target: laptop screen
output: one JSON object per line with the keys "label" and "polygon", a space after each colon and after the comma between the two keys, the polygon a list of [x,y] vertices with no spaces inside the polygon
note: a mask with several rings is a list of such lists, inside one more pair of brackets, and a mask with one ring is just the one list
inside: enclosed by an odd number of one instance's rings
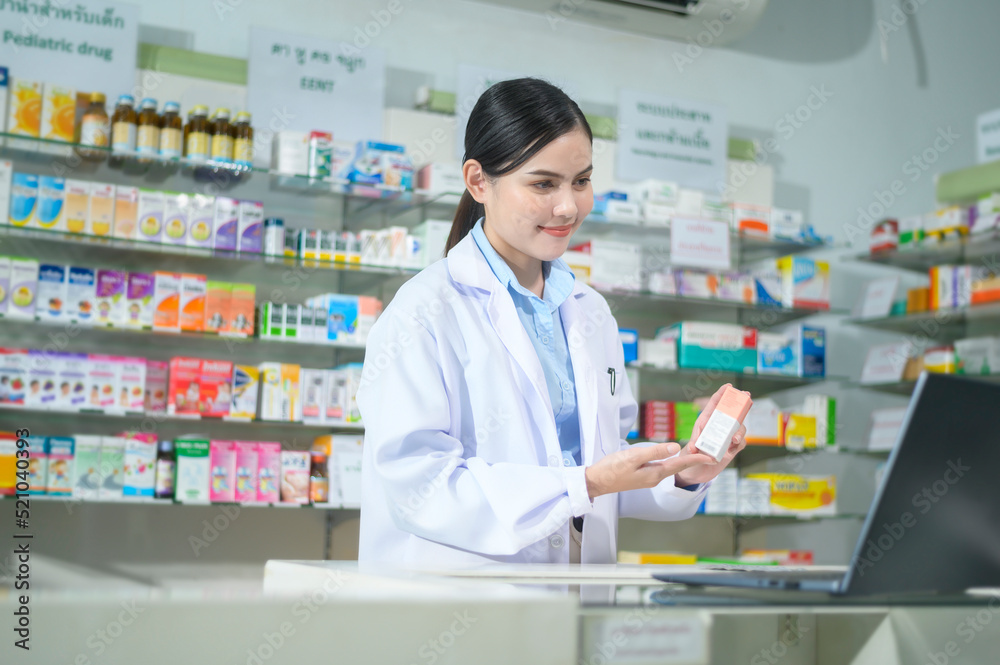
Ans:
{"label": "laptop screen", "polygon": [[918,382],[901,430],[850,565],[843,591],[849,595],[900,593],[920,591],[958,592],[970,587],[1000,587],[1000,386],[973,379],[925,373]]}

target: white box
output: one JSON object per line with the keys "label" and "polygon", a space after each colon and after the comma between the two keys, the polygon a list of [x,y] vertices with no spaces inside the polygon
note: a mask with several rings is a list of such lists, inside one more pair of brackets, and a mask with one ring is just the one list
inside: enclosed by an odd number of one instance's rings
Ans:
{"label": "white box", "polygon": [[411,229],[411,234],[418,240],[418,252],[417,268],[423,268],[444,257],[444,252],[452,226],[452,221],[429,219]]}
{"label": "white box", "polygon": [[145,405],[146,373],[146,359],[139,357],[121,357],[119,399],[116,406],[118,410],[128,413],[144,413]]}
{"label": "white box", "polygon": [[432,196],[449,193],[460,196],[466,189],[461,167],[456,163],[429,163],[420,168],[416,175],[417,188],[425,191]]}
{"label": "white box", "polygon": [[42,321],[56,323],[68,320],[67,308],[67,276],[68,270],[67,266],[48,264],[40,264],[39,269],[39,277],[37,293],[36,317]]}
{"label": "white box", "polygon": [[652,339],[640,339],[638,345],[638,360],[640,364],[654,367],[662,369],[677,369],[677,351],[676,342],[672,340]]}
{"label": "white box", "polygon": [[680,188],[676,182],[662,180],[651,178],[639,182],[629,188],[628,195],[630,200],[640,203],[648,202],[673,207],[677,207]]}
{"label": "white box", "polygon": [[187,243],[188,247],[214,248],[215,208],[215,197],[201,194],[194,194],[190,199],[188,209],[188,226]]}
{"label": "white box", "polygon": [[215,198],[215,206],[213,226],[214,247],[218,250],[236,251],[238,230],[239,212],[239,201],[233,198],[220,196]]}
{"label": "white box", "polygon": [[300,373],[300,399],[302,407],[302,422],[316,424],[324,422],[325,411],[324,394],[326,370],[301,368]]}
{"label": "white box", "polygon": [[802,233],[804,226],[804,217],[802,211],[796,210],[789,210],[777,208],[772,208],[770,216],[770,227],[769,231],[772,238],[792,240],[797,241],[802,239]]}
{"label": "white box", "polygon": [[327,370],[324,374],[324,423],[339,423],[345,421],[346,411],[348,401],[347,394],[347,374],[338,370]]}
{"label": "white box", "polygon": [[102,500],[116,500],[122,498],[124,486],[124,462],[126,442],[125,437],[111,436],[102,436],[101,441],[101,474],[102,481],[98,493],[98,498]]}
{"label": "white box", "polygon": [[35,260],[12,257],[10,264],[10,273],[9,300],[6,315],[10,319],[34,320],[38,300],[37,296],[39,263]]}
{"label": "white box", "polygon": [[86,408],[90,390],[89,359],[86,353],[62,353],[58,381],[58,396],[54,409],[62,411],[76,412]]}
{"label": "white box", "polygon": [[309,133],[298,131],[279,131],[274,136],[272,143],[272,150],[271,169],[279,173],[293,175],[304,175],[308,172]]}
{"label": "white box", "polygon": [[55,408],[57,399],[58,357],[57,353],[48,353],[43,351],[29,350],[27,356],[27,393],[25,399],[25,407],[31,409],[46,410]]}
{"label": "white box", "polygon": [[0,256],[0,318],[6,314],[10,297],[11,260],[9,256]]}
{"label": "white box", "polygon": [[591,244],[591,284],[596,288],[602,288],[616,290],[638,291],[642,288],[641,273],[641,248],[638,244],[600,239],[594,239]]}
{"label": "white box", "polygon": [[978,337],[958,340],[954,343],[955,352],[959,366],[959,373],[970,376],[987,375],[1000,372],[1000,337]]}
{"label": "white box", "polygon": [[[140,189],[138,201],[137,224],[137,238],[143,241],[160,243],[163,237],[166,200],[165,192],[144,189]],[[69,186],[69,181],[67,181],[67,189]]]}
{"label": "white box", "polygon": [[351,434],[347,435],[334,434],[332,438],[331,448],[334,457],[337,477],[337,485],[340,491],[340,502],[346,507],[360,507],[362,495],[361,490],[361,468],[363,453],[364,436]]}
{"label": "white box", "polygon": [[93,325],[96,319],[96,297],[97,291],[96,270],[89,268],[83,268],[71,266],[68,271],[67,296],[67,314],[70,320],[81,325]]}
{"label": "white box", "polygon": [[262,253],[263,247],[263,223],[264,215],[262,202],[253,201],[240,201],[238,226],[237,245],[238,252],[258,254]]}
{"label": "white box", "polygon": [[74,481],[73,494],[74,499],[97,499],[103,481],[100,462],[102,437],[91,435],[74,435],[74,464],[75,470],[73,474]]}

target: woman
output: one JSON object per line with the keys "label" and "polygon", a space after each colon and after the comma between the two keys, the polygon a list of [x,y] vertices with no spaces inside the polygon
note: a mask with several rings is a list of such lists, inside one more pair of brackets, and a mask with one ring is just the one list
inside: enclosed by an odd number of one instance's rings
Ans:
{"label": "woman", "polygon": [[[638,413],[625,373],[617,325],[604,298],[575,279],[560,257],[592,206],[592,133],[579,107],[558,88],[537,79],[519,79],[495,84],[481,96],[471,114],[466,133],[463,172],[467,189],[459,204],[445,257],[404,284],[371,330],[358,399],[366,429],[359,560],[409,565],[469,565],[487,561],[612,563],[617,560],[617,518],[684,519],[695,513],[709,483],[746,443],[741,428],[721,462],[676,443],[628,445],[623,439]],[[694,435],[701,431],[721,393],[720,389],[698,420]]]}

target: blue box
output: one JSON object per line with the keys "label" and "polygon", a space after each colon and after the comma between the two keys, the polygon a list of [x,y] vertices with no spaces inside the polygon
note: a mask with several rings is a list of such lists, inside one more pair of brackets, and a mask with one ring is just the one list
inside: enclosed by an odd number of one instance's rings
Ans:
{"label": "blue box", "polygon": [[758,373],[805,377],[825,377],[825,329],[819,327],[796,324],[776,331],[761,333],[758,338]]}
{"label": "blue box", "polygon": [[638,361],[638,340],[639,338],[638,331],[634,329],[619,328],[619,335],[623,346],[624,356],[624,362],[626,365]]}

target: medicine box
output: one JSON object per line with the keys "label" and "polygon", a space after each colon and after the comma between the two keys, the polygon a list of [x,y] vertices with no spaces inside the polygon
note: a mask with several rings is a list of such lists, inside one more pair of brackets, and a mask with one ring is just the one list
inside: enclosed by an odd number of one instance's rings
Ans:
{"label": "medicine box", "polygon": [[249,336],[254,335],[254,318],[256,290],[254,284],[232,283],[229,310],[230,314],[227,323],[227,328],[221,332],[233,333],[238,335]]}
{"label": "medicine box", "polygon": [[984,376],[1000,372],[1000,337],[977,337],[958,340],[954,343],[955,353],[957,360],[957,373],[974,376],[979,375]]}
{"label": "medicine box", "polygon": [[[49,83],[45,84],[41,117],[40,136],[45,139],[62,142],[71,143],[74,138],[76,119],[76,98],[77,94],[75,90]],[[38,149],[42,152],[67,156],[71,154],[70,146],[58,146],[50,144],[44,144]]]}
{"label": "medicine box", "polygon": [[747,429],[746,438],[747,444],[759,445],[778,446],[782,445],[783,417],[780,409],[775,401],[769,398],[763,398],[755,400],[744,422]]}
{"label": "medicine box", "polygon": [[263,442],[258,444],[258,481],[257,502],[274,503],[280,502],[281,454],[281,443]]}
{"label": "medicine box", "polygon": [[662,339],[675,339],[677,344],[679,367],[684,368],[694,368],[713,369],[741,373],[755,373],[757,365],[757,331],[752,328],[738,325],[707,322],[685,321],[658,331],[656,337]]}
{"label": "medicine box", "polygon": [[233,369],[232,390],[232,403],[230,413],[230,418],[252,419],[256,417],[259,385],[259,368],[245,365],[235,365]]}
{"label": "medicine box", "polygon": [[96,326],[117,327],[123,326],[125,321],[126,283],[126,272],[117,270],[102,270],[97,270],[96,303],[96,317],[94,322]]}
{"label": "medicine box", "polygon": [[179,438],[174,441],[176,461],[175,500],[181,503],[199,503],[203,504],[209,502],[210,474],[210,442],[204,439],[190,438]]}
{"label": "medicine box", "polygon": [[124,327],[135,329],[149,329],[153,327],[155,307],[154,303],[155,289],[155,275],[151,273],[129,272],[127,278],[126,289]]}
{"label": "medicine box", "polygon": [[202,360],[199,383],[199,411],[203,417],[223,417],[229,415],[232,398],[231,385],[232,387],[233,366],[232,362],[219,360]]}
{"label": "medicine box", "polygon": [[215,202],[214,197],[202,194],[193,194],[189,200],[189,218],[187,244],[191,247],[214,248],[214,240],[213,235],[215,223]]}
{"label": "medicine box", "polygon": [[137,238],[138,232],[137,226],[138,214],[139,189],[135,187],[117,186],[115,195],[114,216],[114,228],[113,233],[114,237],[132,240]]}
{"label": "medicine box", "polygon": [[757,337],[757,374],[771,374],[791,376],[798,376],[801,357],[801,349],[796,339],[791,336],[779,333],[760,331]]}
{"label": "medicine box", "polygon": [[102,482],[101,469],[101,443],[102,437],[90,435],[76,435],[74,439],[75,447],[75,455],[73,475],[74,479],[72,494],[76,499],[97,499]]}
{"label": "medicine box", "polygon": [[84,353],[61,353],[57,380],[58,386],[58,394],[54,409],[73,412],[87,408],[88,396],[90,384],[90,373],[89,356]]}
{"label": "medicine box", "polygon": [[806,308],[826,310],[830,307],[830,275],[828,262],[793,256],[788,256],[777,260],[776,265],[782,279],[781,300],[785,308]]}
{"label": "medicine box", "polygon": [[836,445],[836,412],[837,402],[835,398],[824,395],[806,395],[803,410],[806,415],[813,415],[816,419],[816,442],[819,447]]}
{"label": "medicine box", "polygon": [[239,215],[239,201],[232,198],[219,196],[215,198],[214,219],[213,223],[214,231],[214,246],[216,250],[233,251],[237,250],[237,238]]}
{"label": "medicine box", "polygon": [[800,450],[817,447],[817,421],[816,416],[802,413],[783,413],[783,440],[785,447],[791,450]]}
{"label": "medicine box", "polygon": [[34,495],[45,494],[47,487],[48,461],[48,447],[46,437],[38,436],[27,436],[29,455],[27,472],[28,494]]}
{"label": "medicine box", "polygon": [[91,183],[89,202],[89,219],[90,233],[96,236],[110,236],[114,225],[114,216],[116,189],[114,185],[103,183]]}
{"label": "medicine box", "polygon": [[171,332],[180,332],[180,326],[181,274],[157,271],[154,275],[153,320],[153,329]]}
{"label": "medicine box", "polygon": [[68,319],[67,310],[67,289],[68,267],[63,265],[45,264],[39,264],[36,316],[39,320],[57,323]]}
{"label": "medicine box", "polygon": [[239,208],[237,248],[240,253],[253,253],[258,254],[262,252],[263,228],[263,203],[254,201],[239,201]]}
{"label": "medicine box", "polygon": [[114,412],[116,400],[118,394],[120,381],[121,365],[117,358],[113,356],[93,354],[88,354],[90,398],[87,405],[87,409],[97,409],[104,411]]}
{"label": "medicine box", "polygon": [[230,315],[230,305],[232,293],[232,284],[228,282],[212,281],[205,282],[204,332],[218,333],[226,328],[228,319]]}
{"label": "medicine box", "polygon": [[9,216],[9,224],[16,227],[27,227],[33,222],[38,196],[38,177],[34,175],[14,172],[12,176]]}
{"label": "medicine box", "polygon": [[236,471],[236,483],[234,495],[234,500],[241,503],[250,503],[258,501],[258,475],[259,457],[258,444],[254,442],[237,441],[235,445]]}
{"label": "medicine box", "polygon": [[201,359],[182,357],[173,357],[169,363],[169,371],[167,401],[167,414],[172,415],[199,415],[200,394]]}
{"label": "medicine box", "polygon": [[168,389],[169,363],[160,361],[147,361],[146,365],[145,410],[149,413],[166,413],[168,409]]}
{"label": "medicine box", "polygon": [[28,350],[28,392],[26,397],[25,406],[35,409],[52,409],[56,406],[57,396],[57,386],[59,357],[57,353],[35,350]]}
{"label": "medicine box", "polygon": [[138,239],[149,242],[160,242],[163,232],[165,208],[165,193],[160,191],[140,189],[138,196],[137,218],[138,222]]}
{"label": "medicine box", "polygon": [[10,291],[8,307],[5,316],[11,319],[33,320],[36,314],[39,262],[35,260],[15,257],[11,257],[10,264]]}
{"label": "medicine box", "polygon": [[310,455],[308,451],[281,451],[281,503],[305,504],[309,503]]}
{"label": "medicine box", "polygon": [[65,179],[51,176],[38,176],[38,196],[35,209],[33,225],[46,230],[61,232],[66,231],[65,214]]}
{"label": "medicine box", "polygon": [[204,328],[206,289],[206,279],[205,275],[189,274],[182,274],[180,289],[180,327],[181,331],[202,332]]}
{"label": "medicine box", "polygon": [[123,435],[125,442],[124,471],[124,479],[123,496],[132,496],[153,497],[154,493],[157,449],[157,438],[155,434],[142,432],[133,432]]}
{"label": "medicine box", "polygon": [[81,325],[92,325],[96,319],[96,305],[97,283],[96,271],[94,269],[71,266],[68,270],[67,299],[67,314],[70,320]]}
{"label": "medicine box", "polygon": [[260,365],[260,405],[259,416],[261,420],[281,421],[285,422],[301,420],[301,412],[299,406],[300,367],[296,365],[267,362]]}
{"label": "medicine box", "polygon": [[75,454],[75,439],[68,437],[48,437],[48,461],[47,494],[67,496],[72,494],[74,482],[73,478]]}
{"label": "medicine box", "polygon": [[113,500],[122,498],[124,487],[125,438],[118,436],[103,436],[101,439],[100,470],[102,480],[98,493],[98,499],[105,500]]}
{"label": "medicine box", "polygon": [[64,218],[66,230],[70,233],[88,235],[92,234],[90,220],[90,195],[91,183],[87,181],[71,179],[67,179],[64,184]]}
{"label": "medicine box", "polygon": [[146,359],[141,357],[123,357],[119,359],[120,365],[119,402],[118,406],[121,411],[129,413],[143,413],[145,406],[146,376]]}
{"label": "medicine box", "polygon": [[160,241],[166,244],[183,246],[187,244],[187,240],[189,229],[189,217],[190,211],[189,206],[190,198],[188,194],[172,192],[163,192],[163,234]]}
{"label": "medicine box", "polygon": [[237,464],[235,443],[231,441],[225,441],[211,440],[210,445],[210,466],[211,470],[209,496],[211,502],[235,502]]}
{"label": "medicine box", "polygon": [[23,406],[26,398],[28,371],[28,360],[27,351],[19,349],[5,348],[0,348],[0,404],[4,407],[14,407]]}
{"label": "medicine box", "polygon": [[300,373],[300,379],[301,383],[300,390],[302,418],[303,422],[316,424],[324,422],[325,410],[324,394],[326,381],[326,370],[301,368]]}

